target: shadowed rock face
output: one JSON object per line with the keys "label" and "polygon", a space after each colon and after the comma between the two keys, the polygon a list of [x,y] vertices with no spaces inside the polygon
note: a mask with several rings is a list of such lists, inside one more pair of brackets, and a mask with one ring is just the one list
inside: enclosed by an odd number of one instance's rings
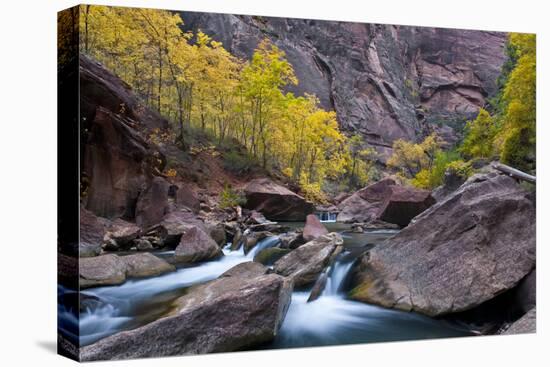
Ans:
{"label": "shadowed rock face", "polygon": [[[275,274],[262,275],[264,270],[257,272],[239,270],[203,285],[192,287],[186,295],[175,301],[173,311],[164,317],[137,329],[122,332],[103,339],[94,344],[82,348],[81,357],[83,361],[133,358],[234,351],[268,342],[276,336],[290,303],[292,286],[285,278]],[[257,268],[260,264],[250,263]]]}
{"label": "shadowed rock face", "polygon": [[300,221],[305,219],[307,215],[314,211],[314,205],[295,193],[280,185],[266,178],[252,180],[245,188],[246,202],[244,205],[245,208],[260,212],[268,218],[272,220],[295,221]]}
{"label": "shadowed rock face", "polygon": [[415,218],[413,222],[398,234],[363,255],[359,260],[354,273],[354,287],[350,295],[353,299],[405,310],[412,310],[432,316],[441,315],[469,310],[516,286],[535,266],[535,209],[527,195],[512,178],[494,173],[472,177],[456,191]]}
{"label": "shadowed rock face", "polygon": [[[185,28],[202,30],[223,43],[228,50],[242,57],[249,57],[262,39],[269,38],[286,53],[300,82],[292,91],[302,94],[306,92],[316,94],[325,108],[336,109],[341,127],[347,130],[359,132],[381,153],[388,153],[394,140],[400,138],[413,139],[430,129],[429,122],[454,121],[472,117],[496,89],[496,81],[505,58],[504,49],[506,35],[502,33],[465,30],[323,21],[183,12]],[[456,139],[454,131],[446,126],[432,127],[450,142]]]}
{"label": "shadowed rock face", "polygon": [[151,195],[153,176],[155,170],[161,171],[165,162],[163,154],[145,140],[142,133],[154,128],[168,127],[168,122],[156,113],[143,106],[133,94],[129,86],[98,63],[84,56],[80,56],[80,100],[81,178],[85,208],[97,215],[109,218],[123,217],[129,219],[134,219],[138,198],[146,193],[150,196],[141,199],[140,216],[144,223],[162,216],[151,201],[160,195],[156,192]]}
{"label": "shadowed rock face", "polygon": [[391,193],[391,187],[397,183],[391,179],[384,179],[359,190],[341,202],[338,206],[340,211],[337,217],[337,222],[368,222],[377,218],[380,210],[385,201]]}

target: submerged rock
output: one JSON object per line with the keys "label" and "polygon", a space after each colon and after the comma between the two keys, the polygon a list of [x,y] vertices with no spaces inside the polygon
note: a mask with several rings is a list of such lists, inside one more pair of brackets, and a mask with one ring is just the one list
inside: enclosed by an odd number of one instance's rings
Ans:
{"label": "submerged rock", "polygon": [[266,178],[253,179],[245,188],[246,204],[243,206],[248,209],[255,210],[261,213],[271,220],[297,221],[301,221],[305,219],[306,215],[314,212],[314,205],[295,193],[280,185]]}
{"label": "submerged rock", "polygon": [[316,215],[310,213],[306,218],[306,222],[303,231],[302,235],[305,241],[311,241],[321,236],[329,233],[325,226],[320,222]]}
{"label": "submerged rock", "polygon": [[271,265],[291,251],[290,249],[286,249],[275,247],[269,247],[271,248],[266,248],[259,251],[254,257],[253,261],[265,265]]}
{"label": "submerged rock", "polygon": [[281,275],[288,277],[292,280],[295,287],[303,287],[314,283],[321,272],[326,268],[342,249],[343,241],[342,237],[337,233],[332,233],[322,236],[299,247],[277,261],[274,265],[274,272]]}
{"label": "submerged rock", "polygon": [[404,310],[411,310],[434,316],[464,311],[475,307],[512,288],[533,269],[535,262],[535,210],[531,201],[526,198],[526,194],[512,177],[489,174],[473,176],[459,189],[417,217],[415,221],[395,236],[366,253],[359,260],[354,273],[354,288],[350,294],[352,299]]}
{"label": "submerged rock", "polygon": [[[234,271],[232,276],[224,276],[202,285],[191,287],[187,294],[175,301],[173,311],[161,318],[137,329],[121,332],[103,339],[91,345],[82,348],[81,357],[82,361],[103,360],[111,360],[146,357],[155,357],[186,354],[196,354],[242,350],[266,343],[274,339],[286,314],[290,302],[292,289],[291,283],[281,276],[273,274],[250,276],[249,272]],[[253,267],[262,266],[256,263]]]}
{"label": "submerged rock", "polygon": [[192,226],[182,235],[178,246],[175,248],[174,259],[177,263],[190,263],[214,259],[224,255],[223,253],[215,241],[201,228],[197,226]]}

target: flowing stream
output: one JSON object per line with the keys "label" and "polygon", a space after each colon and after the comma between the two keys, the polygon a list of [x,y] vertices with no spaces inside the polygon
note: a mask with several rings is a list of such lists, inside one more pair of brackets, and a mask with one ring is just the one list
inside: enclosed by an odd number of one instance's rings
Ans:
{"label": "flowing stream", "polygon": [[[345,282],[356,255],[367,245],[371,246],[396,233],[391,231],[376,231],[357,234],[343,233],[345,249],[328,271],[327,284],[320,298],[313,302],[306,303],[310,292],[293,292],[290,306],[279,333],[273,342],[260,348],[281,348],[418,339],[470,335],[467,331],[446,322],[429,318],[417,314],[385,309],[346,299]],[[151,278],[130,280],[120,286],[110,286],[88,289],[81,291],[80,330],[79,342],[83,346],[120,331],[138,327],[155,320],[169,310],[172,301],[183,295],[190,286],[212,280],[239,263],[251,261],[256,253],[265,248],[277,245],[279,241],[278,237],[269,237],[262,240],[246,256],[242,247],[232,252],[227,245],[223,251],[225,256],[215,261],[206,262],[196,266],[181,268],[174,272]],[[59,327],[70,335],[72,330],[78,330],[78,321],[74,310],[66,310],[61,304]],[[336,223],[324,223],[332,231],[341,231],[346,227]],[[65,296],[78,295],[60,286],[57,294]],[[171,256],[171,252],[155,253],[160,257]],[[298,227],[304,223],[294,223],[290,227]]]}

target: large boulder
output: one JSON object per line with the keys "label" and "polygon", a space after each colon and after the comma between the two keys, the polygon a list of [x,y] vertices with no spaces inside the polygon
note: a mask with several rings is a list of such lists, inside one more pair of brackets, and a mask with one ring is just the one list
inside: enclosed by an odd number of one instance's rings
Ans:
{"label": "large boulder", "polygon": [[321,236],[329,233],[325,227],[319,220],[317,216],[313,214],[309,214],[306,218],[306,222],[303,231],[303,237],[305,241],[311,241]]}
{"label": "large boulder", "polygon": [[178,246],[176,247],[174,255],[174,260],[179,263],[192,263],[214,259],[224,255],[223,253],[215,241],[201,228],[197,226],[192,226],[182,235]]}
{"label": "large boulder", "polygon": [[140,253],[119,257],[126,264],[126,277],[146,277],[157,276],[168,272],[175,271],[175,267],[164,260],[150,253]]}
{"label": "large boulder", "polygon": [[148,189],[138,197],[135,214],[136,220],[136,224],[143,228],[147,228],[155,224],[158,224],[169,211],[168,200],[169,183],[163,177],[154,177]]}
{"label": "large boulder", "polygon": [[138,278],[143,277],[157,276],[167,272],[174,271],[175,267],[164,260],[157,257],[149,253],[139,253],[131,255],[123,256],[118,256],[114,254],[110,254],[81,259],[79,266],[79,278],[80,288],[85,288],[110,285],[116,285],[124,283],[128,277],[134,277]]}
{"label": "large boulder", "polygon": [[266,178],[253,179],[245,188],[246,204],[243,206],[248,209],[259,211],[270,220],[293,221],[304,221],[307,215],[314,212],[315,208],[313,204],[307,201],[302,197],[282,186]]}
{"label": "large boulder", "polygon": [[345,222],[349,223],[356,222],[368,222],[372,220],[377,219],[381,208],[384,202],[391,193],[391,187],[396,184],[393,179],[387,178],[370,185],[356,192],[341,202],[338,206],[340,211],[336,220],[339,222]]}
{"label": "large boulder", "polygon": [[92,257],[82,258],[79,263],[79,280],[80,288],[87,288],[96,286],[115,285],[124,283],[126,279],[126,264],[118,255],[111,254]]}
{"label": "large boulder", "polygon": [[156,229],[152,231],[157,233],[157,235],[160,236],[164,245],[173,248],[179,244],[181,237],[188,229],[194,226],[197,226],[204,230],[206,230],[203,222],[196,218],[195,214],[191,212],[183,210],[179,210],[166,214]]}
{"label": "large boulder", "polygon": [[244,262],[237,265],[231,268],[225,272],[220,275],[220,278],[225,277],[233,277],[250,278],[262,275],[267,273],[268,269],[263,265],[257,262],[249,261],[248,262]]}
{"label": "large boulder", "polygon": [[301,246],[284,256],[275,263],[273,269],[275,273],[282,275],[291,279],[295,287],[304,287],[312,284],[337,255],[342,249],[343,241],[342,236],[335,232],[322,236]]}
{"label": "large boulder", "polygon": [[377,218],[387,223],[393,223],[403,227],[407,226],[413,218],[427,209],[435,203],[435,199],[431,195],[430,191],[418,189],[411,187],[394,185],[390,187],[390,192],[388,196],[384,201],[381,207]]}
{"label": "large boulder", "polygon": [[503,175],[490,174],[474,176],[452,194],[417,217],[414,222],[399,233],[360,257],[354,272],[353,289],[349,295],[354,299],[387,307],[415,311],[432,316],[436,316],[469,310],[516,286],[532,269],[535,263],[535,210],[532,202],[526,198],[526,194],[512,178]]}
{"label": "large boulder", "polygon": [[81,206],[80,209],[80,232],[79,255],[81,257],[98,256],[101,252],[105,228],[104,223],[92,213]]}
{"label": "large boulder", "polygon": [[[265,275],[260,272],[246,272],[237,271],[205,284],[193,287],[185,295],[174,302],[174,310],[158,320],[133,330],[121,332],[103,339],[91,345],[82,348],[81,357],[82,361],[154,357],[187,354],[196,354],[242,350],[267,343],[274,339],[277,334],[290,303],[292,288],[291,283],[281,276],[274,274]],[[251,263],[255,268],[262,265]]]}

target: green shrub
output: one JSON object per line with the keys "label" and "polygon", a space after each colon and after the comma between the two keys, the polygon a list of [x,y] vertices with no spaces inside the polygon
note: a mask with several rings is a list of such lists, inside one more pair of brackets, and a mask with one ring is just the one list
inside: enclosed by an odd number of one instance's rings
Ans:
{"label": "green shrub", "polygon": [[234,207],[240,205],[244,205],[246,202],[246,198],[240,193],[235,192],[230,186],[229,184],[225,184],[224,188],[220,194],[220,200],[219,205],[221,209],[229,208]]}

